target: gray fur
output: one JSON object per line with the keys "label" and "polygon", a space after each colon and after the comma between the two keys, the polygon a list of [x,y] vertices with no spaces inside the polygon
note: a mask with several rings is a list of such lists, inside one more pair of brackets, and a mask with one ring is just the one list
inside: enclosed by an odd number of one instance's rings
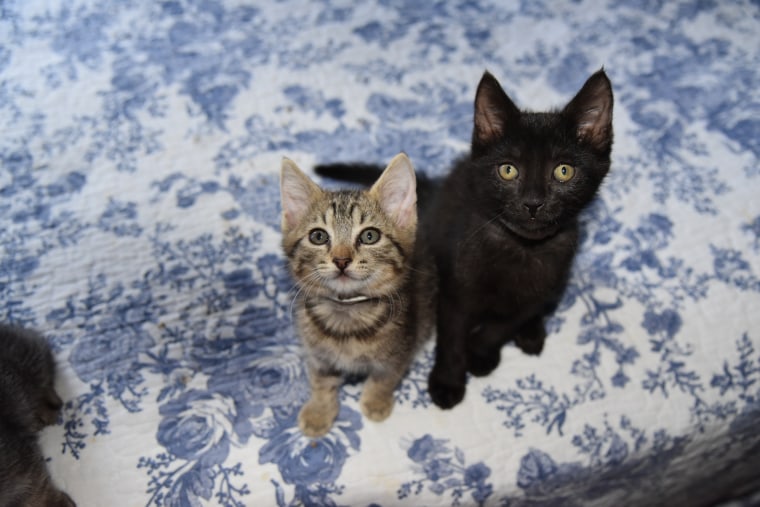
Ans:
{"label": "gray fur", "polygon": [[37,441],[37,433],[44,427],[56,422],[62,403],[54,388],[55,364],[52,354],[44,338],[28,330],[0,324],[0,507],[71,507],[76,506],[70,497],[55,487],[46,468],[45,461]]}

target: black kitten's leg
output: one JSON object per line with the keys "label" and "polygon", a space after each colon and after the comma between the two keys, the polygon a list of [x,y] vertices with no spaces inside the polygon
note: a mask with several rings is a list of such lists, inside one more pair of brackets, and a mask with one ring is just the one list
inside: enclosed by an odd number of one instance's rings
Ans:
{"label": "black kitten's leg", "polygon": [[435,363],[429,377],[428,389],[433,402],[441,408],[446,409],[454,407],[463,399],[465,392],[467,362],[465,341],[469,330],[468,316],[455,301],[441,293],[439,297],[437,317],[437,337],[435,359]]}
{"label": "black kitten's leg", "polygon": [[489,321],[484,323],[468,338],[467,347],[468,371],[475,376],[481,377],[489,374],[498,367],[500,361],[501,347],[511,338],[508,334],[510,327],[507,322],[495,321]]}
{"label": "black kitten's leg", "polygon": [[543,350],[546,334],[542,314],[530,319],[521,325],[516,332],[515,341],[516,345],[525,353],[531,355],[539,355]]}

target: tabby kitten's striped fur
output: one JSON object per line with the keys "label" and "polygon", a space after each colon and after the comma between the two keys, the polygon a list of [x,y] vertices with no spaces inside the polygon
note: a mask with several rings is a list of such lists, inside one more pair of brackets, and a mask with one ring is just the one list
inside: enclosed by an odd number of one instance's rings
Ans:
{"label": "tabby kitten's striped fur", "polygon": [[393,392],[405,373],[418,347],[430,330],[431,319],[415,299],[414,285],[423,283],[412,269],[417,221],[416,202],[416,181],[413,167],[405,154],[399,154],[392,160],[379,179],[368,191],[325,191],[314,183],[289,159],[283,160],[281,178],[283,248],[298,289],[294,303],[295,318],[306,351],[311,397],[298,414],[299,426],[306,436],[317,437],[329,431],[339,411],[338,389],[347,375],[367,375],[360,402],[361,410],[371,420],[382,421],[390,415],[394,403]]}

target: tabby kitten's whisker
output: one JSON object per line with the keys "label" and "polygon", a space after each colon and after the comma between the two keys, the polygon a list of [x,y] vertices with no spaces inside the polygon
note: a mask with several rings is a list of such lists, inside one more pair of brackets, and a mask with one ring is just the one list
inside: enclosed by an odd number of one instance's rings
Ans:
{"label": "tabby kitten's whisker", "polygon": [[294,313],[295,304],[301,294],[305,292],[305,296],[304,297],[308,299],[311,289],[317,286],[314,280],[319,278],[319,274],[314,270],[304,277],[301,283],[295,285],[291,291],[294,291],[289,308],[289,313],[291,320],[295,320]]}

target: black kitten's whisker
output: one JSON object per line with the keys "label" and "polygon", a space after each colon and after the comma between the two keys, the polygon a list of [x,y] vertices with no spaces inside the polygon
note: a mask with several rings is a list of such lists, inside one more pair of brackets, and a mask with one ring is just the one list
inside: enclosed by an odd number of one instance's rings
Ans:
{"label": "black kitten's whisker", "polygon": [[473,231],[470,235],[465,241],[465,243],[469,243],[473,238],[475,236],[486,227],[494,222],[503,218],[507,211],[503,211],[485,222],[479,227]]}

